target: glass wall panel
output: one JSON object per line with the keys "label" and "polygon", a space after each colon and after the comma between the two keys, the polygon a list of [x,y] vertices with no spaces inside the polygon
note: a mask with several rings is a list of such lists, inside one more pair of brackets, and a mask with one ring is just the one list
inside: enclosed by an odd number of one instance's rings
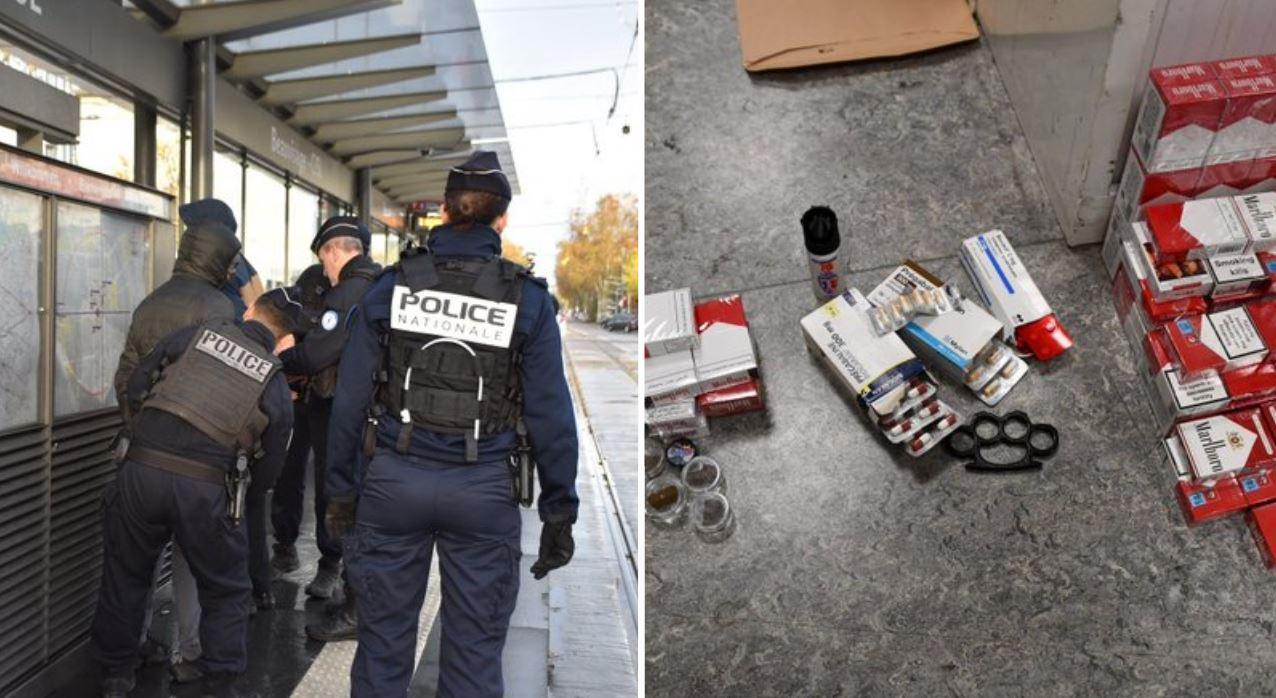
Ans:
{"label": "glass wall panel", "polygon": [[244,173],[238,154],[216,151],[214,157],[214,180],[213,185],[214,197],[223,201],[230,207],[238,224],[238,230],[241,240],[244,232],[244,222],[242,206],[243,202],[243,181]]}
{"label": "glass wall panel", "polygon": [[40,345],[39,308],[39,287],[40,243],[43,226],[43,199],[39,196],[0,187],[0,309],[0,431],[38,421],[38,390]]}
{"label": "glass wall panel", "polygon": [[256,269],[266,287],[271,288],[286,284],[286,262],[287,250],[285,244],[287,193],[283,180],[261,168],[249,164],[246,175],[246,214],[241,223],[244,230],[245,256]]}
{"label": "glass wall panel", "polygon": [[146,221],[64,201],[58,205],[55,323],[54,412],[58,416],[113,406],[115,402],[112,380],[127,330],[132,311],[144,296],[149,285],[149,253],[148,226]]}
{"label": "glass wall panel", "polygon": [[288,235],[288,277],[293,283],[302,271],[318,261],[310,250],[310,245],[318,229],[319,219],[319,198],[317,194],[294,184],[289,190]]}
{"label": "glass wall panel", "polygon": [[178,198],[182,179],[182,141],[180,128],[177,123],[162,116],[158,116],[156,124],[156,188]]}
{"label": "glass wall panel", "polygon": [[402,240],[399,234],[391,232],[388,236],[386,256],[386,264],[391,265],[397,263],[400,258]]}
{"label": "glass wall panel", "polygon": [[376,262],[382,265],[386,265],[386,256],[387,234],[378,226],[374,226],[374,230],[371,236],[371,248],[368,255]]}

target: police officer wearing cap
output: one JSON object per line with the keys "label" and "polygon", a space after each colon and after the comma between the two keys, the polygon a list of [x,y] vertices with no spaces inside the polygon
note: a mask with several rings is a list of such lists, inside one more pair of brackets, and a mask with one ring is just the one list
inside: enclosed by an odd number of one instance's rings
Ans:
{"label": "police officer wearing cap", "polygon": [[242,326],[225,319],[204,322],[169,334],[138,365],[129,377],[125,394],[133,417],[117,451],[120,472],[105,496],[103,572],[92,636],[95,656],[104,670],[103,694],[124,697],[133,686],[138,657],[137,639],[142,628],[153,569],[170,538],[183,548],[196,580],[203,610],[199,626],[203,653],[198,662],[204,681],[204,695],[234,696],[234,679],[246,669],[247,623],[252,603],[248,567],[248,540],[243,519],[246,498],[271,486],[282,464],[292,423],[290,399],[280,362],[272,353],[277,341],[291,334],[299,307],[279,288],[261,296],[247,312]]}
{"label": "police officer wearing cap", "polygon": [[572,403],[564,374],[561,340],[550,295],[543,280],[499,256],[511,189],[494,153],[481,151],[448,174],[442,224],[430,234],[428,249],[408,256],[379,278],[350,319],[351,335],[341,364],[331,424],[328,462],[329,526],[339,536],[347,527],[347,571],[358,598],[358,647],[352,670],[352,696],[405,697],[413,670],[417,618],[424,599],[431,557],[438,551],[442,588],[439,696],[502,696],[501,655],[518,591],[521,525],[509,458],[519,450],[518,431],[528,434],[542,489],[538,505],[542,526],[540,556],[531,569],[537,579],[570,561],[575,546],[570,532],[576,517],[577,436]]}
{"label": "police officer wearing cap", "polygon": [[[325,483],[328,424],[335,389],[337,368],[347,336],[346,315],[361,299],[381,269],[367,254],[372,239],[369,229],[355,217],[335,216],[324,222],[312,242],[311,249],[319,259],[331,287],[323,296],[319,326],[308,333],[303,341],[280,354],[285,374],[308,377],[306,412],[314,456],[316,521],[322,521],[327,508]],[[313,598],[328,599],[332,597],[340,580],[341,541],[331,537],[323,526],[318,526],[316,537],[321,556],[316,576],[304,589]],[[311,638],[325,641],[352,638],[354,629],[353,610],[348,608],[346,613],[332,613],[322,624],[306,626]]]}
{"label": "police officer wearing cap", "polygon": [[[271,500],[271,522],[276,542],[271,561],[275,569],[285,573],[295,571],[301,564],[296,548],[303,516],[306,472],[312,446],[306,409],[306,376],[287,376],[293,392],[294,429],[283,469],[276,483]],[[293,334],[297,341],[304,342],[307,333],[319,326],[320,318],[324,312],[323,297],[331,288],[321,264],[314,264],[302,271],[296,279],[297,298],[305,312],[305,323]],[[318,508],[320,501],[317,495],[320,486],[316,483],[314,500],[316,511],[316,521],[322,521],[323,512]]]}

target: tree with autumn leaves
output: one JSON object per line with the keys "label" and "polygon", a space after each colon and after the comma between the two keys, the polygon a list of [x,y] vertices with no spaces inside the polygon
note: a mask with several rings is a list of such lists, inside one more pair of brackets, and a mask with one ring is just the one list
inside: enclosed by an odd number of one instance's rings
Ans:
{"label": "tree with autumn leaves", "polygon": [[590,322],[621,304],[632,312],[636,308],[638,288],[638,210],[636,197],[607,195],[600,198],[592,212],[577,210],[572,214],[570,236],[559,243],[555,274],[557,294],[566,308],[583,313]]}

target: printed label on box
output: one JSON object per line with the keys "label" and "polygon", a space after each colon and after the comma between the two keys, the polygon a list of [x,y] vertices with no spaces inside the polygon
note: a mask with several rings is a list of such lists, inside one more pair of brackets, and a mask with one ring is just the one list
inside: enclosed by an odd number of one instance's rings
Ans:
{"label": "printed label on box", "polygon": [[1249,315],[1244,306],[1209,314],[1207,318],[1214,332],[1203,333],[1202,341],[1216,353],[1226,358],[1229,364],[1241,362],[1248,357],[1267,354],[1266,345]]}
{"label": "printed label on box", "polygon": [[1226,403],[1229,395],[1219,374],[1209,374],[1187,382],[1182,381],[1178,370],[1171,370],[1163,374],[1165,383],[1179,410],[1191,410],[1209,405]]}

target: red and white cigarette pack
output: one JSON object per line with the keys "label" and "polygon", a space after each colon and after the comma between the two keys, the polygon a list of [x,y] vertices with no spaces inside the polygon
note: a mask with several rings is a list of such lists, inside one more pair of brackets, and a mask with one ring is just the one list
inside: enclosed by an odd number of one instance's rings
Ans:
{"label": "red and white cigarette pack", "polygon": [[1233,408],[1251,407],[1276,398],[1276,365],[1271,362],[1264,363],[1224,372],[1218,376],[1228,396],[1228,405]]}
{"label": "red and white cigarette pack", "polygon": [[759,381],[753,377],[742,383],[704,393],[696,398],[696,402],[701,412],[708,417],[722,417],[764,410],[765,406]]}
{"label": "red and white cigarette pack", "polygon": [[1162,172],[1198,168],[1203,164],[1222,117],[1227,101],[1224,89],[1214,77],[1205,75],[1214,71],[1205,64],[1198,64],[1202,77],[1193,81],[1182,73],[1183,67],[1152,70],[1136,122],[1132,143],[1148,172]]}
{"label": "red and white cigarette pack", "polygon": [[1239,218],[1250,241],[1250,249],[1255,252],[1276,252],[1276,193],[1264,192],[1239,195],[1228,199],[1235,207]]}
{"label": "red and white cigarette pack", "polygon": [[1208,485],[1224,478],[1231,478],[1243,471],[1276,467],[1276,446],[1259,409],[1244,409],[1218,415],[1181,422],[1176,425],[1175,432],[1186,456],[1193,476],[1198,483]]}
{"label": "red and white cigarette pack", "polygon": [[1271,144],[1270,140],[1276,125],[1276,77],[1269,75],[1250,75],[1241,77],[1226,78],[1219,81],[1226,96],[1226,105],[1222,112],[1217,132],[1206,156],[1205,164],[1255,159]]}
{"label": "red and white cigarette pack", "polygon": [[1195,194],[1188,198],[1217,198],[1237,195],[1248,192],[1255,182],[1250,178],[1254,168],[1254,160],[1240,160],[1207,165],[1199,170],[1199,178],[1194,188]]}
{"label": "red and white cigarette pack", "polygon": [[1245,253],[1238,255],[1218,255],[1207,258],[1206,265],[1213,280],[1213,288],[1210,294],[1211,300],[1217,302],[1226,299],[1233,299],[1252,296],[1264,290],[1271,284],[1264,265],[1255,253]]}
{"label": "red and white cigarette pack", "polygon": [[[1247,185],[1241,194],[1276,192],[1276,154],[1265,157],[1261,157],[1253,161],[1246,177]],[[1276,148],[1272,148],[1275,154]]]}
{"label": "red and white cigarette pack", "polygon": [[1249,506],[1235,477],[1224,477],[1206,485],[1194,481],[1187,455],[1176,435],[1172,435],[1163,442],[1169,463],[1174,470],[1176,478],[1175,489],[1176,497],[1188,525],[1193,526],[1243,511]]}
{"label": "red and white cigarette pack", "polygon": [[688,348],[660,355],[646,357],[644,361],[644,395],[654,400],[670,394],[676,395],[660,402],[667,403],[688,399],[699,392],[692,352]]}
{"label": "red and white cigarette pack", "polygon": [[1226,371],[1260,363],[1268,354],[1267,345],[1245,306],[1199,316],[1183,316],[1166,325],[1166,335],[1175,354],[1175,362],[1186,377],[1193,377],[1209,371]]}
{"label": "red and white cigarette pack", "polygon": [[691,349],[696,346],[698,339],[695,329],[693,308],[690,289],[683,288],[645,295],[643,301],[643,336],[645,356],[654,357]]}
{"label": "red and white cigarette pack", "polygon": [[716,389],[735,385],[748,380],[758,367],[742,299],[738,293],[699,301],[694,308],[696,327],[699,338],[699,346],[692,350],[698,383],[703,391],[708,392]]}
{"label": "red and white cigarette pack", "polygon": [[1219,79],[1240,78],[1258,75],[1264,75],[1276,72],[1276,57],[1269,55],[1258,55],[1254,56],[1241,57],[1215,61],[1208,65]]}
{"label": "red and white cigarette pack", "polygon": [[1189,259],[1201,259],[1213,255],[1238,254],[1249,250],[1250,240],[1236,207],[1230,198],[1189,201],[1145,208],[1147,229],[1152,245],[1152,253],[1156,263],[1177,262]]}
{"label": "red and white cigarette pack", "polygon": [[1114,203],[1114,210],[1119,211],[1126,221],[1143,221],[1143,207],[1186,201],[1197,197],[1202,175],[1201,168],[1195,167],[1179,170],[1149,173],[1132,148],[1127,155],[1126,163]]}
{"label": "red and white cigarette pack", "polygon": [[1276,568],[1276,503],[1270,503],[1252,508],[1247,512],[1246,521],[1261,555],[1265,565],[1269,569]]}
{"label": "red and white cigarette pack", "polygon": [[1262,339],[1269,347],[1276,346],[1276,297],[1267,297],[1253,300],[1246,304],[1249,314]]}
{"label": "red and white cigarette pack", "polygon": [[1130,269],[1141,281],[1141,286],[1146,288],[1155,302],[1164,303],[1186,298],[1207,296],[1213,289],[1214,281],[1201,259],[1182,259],[1174,261],[1157,261],[1154,257],[1154,248],[1147,222],[1133,222],[1125,231],[1130,238],[1132,259]]}

